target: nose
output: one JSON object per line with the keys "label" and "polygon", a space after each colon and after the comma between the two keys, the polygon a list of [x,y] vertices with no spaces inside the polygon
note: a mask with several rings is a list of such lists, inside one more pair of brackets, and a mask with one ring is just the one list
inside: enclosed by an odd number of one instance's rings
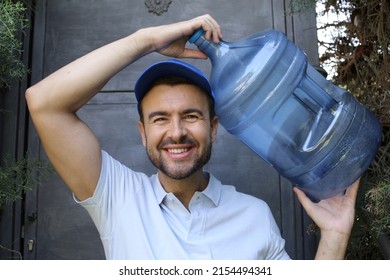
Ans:
{"label": "nose", "polygon": [[187,130],[184,123],[181,119],[182,118],[173,118],[171,121],[169,130],[169,134],[171,139],[178,143],[180,143],[181,139],[187,135]]}

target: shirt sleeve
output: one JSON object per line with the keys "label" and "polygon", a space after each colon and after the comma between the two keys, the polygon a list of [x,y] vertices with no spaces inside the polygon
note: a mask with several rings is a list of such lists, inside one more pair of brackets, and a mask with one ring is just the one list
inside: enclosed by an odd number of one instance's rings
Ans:
{"label": "shirt sleeve", "polygon": [[136,173],[113,158],[109,154],[102,150],[102,164],[100,176],[93,196],[80,202],[73,194],[73,196],[76,202],[85,208],[91,217],[100,234],[101,238],[108,238],[111,234],[117,222],[118,213],[123,209],[125,203],[129,203],[132,197],[142,186],[142,177],[147,175],[140,173]]}

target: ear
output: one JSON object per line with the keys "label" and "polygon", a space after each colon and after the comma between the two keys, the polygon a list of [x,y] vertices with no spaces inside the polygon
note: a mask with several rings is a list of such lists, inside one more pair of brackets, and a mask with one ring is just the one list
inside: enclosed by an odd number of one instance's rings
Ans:
{"label": "ear", "polygon": [[138,122],[138,126],[142,140],[142,143],[145,148],[146,146],[146,137],[144,124],[140,121]]}
{"label": "ear", "polygon": [[211,122],[211,139],[213,143],[215,142],[217,137],[217,133],[219,122],[217,115],[216,117],[215,115]]}

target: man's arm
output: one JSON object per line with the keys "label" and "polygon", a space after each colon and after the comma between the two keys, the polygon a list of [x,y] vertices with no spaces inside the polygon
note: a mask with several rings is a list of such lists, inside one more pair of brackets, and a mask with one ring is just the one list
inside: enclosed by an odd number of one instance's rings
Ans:
{"label": "man's arm", "polygon": [[348,187],[345,194],[341,196],[337,196],[321,201],[318,203],[313,203],[301,190],[294,188],[295,193],[308,214],[321,230],[321,236],[315,259],[344,259],[347,247],[354,222],[355,218],[355,205],[359,184],[359,180]]}
{"label": "man's arm", "polygon": [[104,85],[107,81],[124,68],[141,57],[155,51],[165,55],[180,58],[207,58],[202,52],[185,48],[186,39],[196,30],[202,28],[207,31],[207,36],[217,42],[221,36],[221,29],[214,19],[206,15],[190,20],[168,25],[147,28],[141,29],[129,36],[104,46],[88,54],[65,66],[30,88],[26,92],[26,98],[31,116],[49,159],[64,181],[77,197],[82,200],[92,196],[99,178],[101,166],[101,154],[99,142],[87,125],[77,117],[76,111],[89,101]]}

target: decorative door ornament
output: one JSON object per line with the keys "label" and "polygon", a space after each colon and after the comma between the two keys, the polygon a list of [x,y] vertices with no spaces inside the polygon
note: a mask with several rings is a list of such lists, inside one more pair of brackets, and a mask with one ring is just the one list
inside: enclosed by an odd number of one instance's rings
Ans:
{"label": "decorative door ornament", "polygon": [[145,4],[148,9],[149,13],[153,13],[159,16],[165,12],[167,12],[170,4],[171,4],[172,0],[145,0]]}

